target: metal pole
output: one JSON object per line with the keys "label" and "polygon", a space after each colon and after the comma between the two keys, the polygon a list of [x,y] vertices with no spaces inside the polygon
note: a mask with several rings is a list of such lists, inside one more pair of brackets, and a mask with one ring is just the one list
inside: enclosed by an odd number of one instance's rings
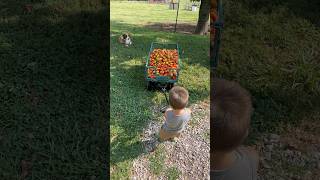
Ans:
{"label": "metal pole", "polygon": [[176,20],[174,32],[176,33],[176,29],[178,16],[179,8],[180,4],[180,0],[178,2],[178,7],[176,16]]}

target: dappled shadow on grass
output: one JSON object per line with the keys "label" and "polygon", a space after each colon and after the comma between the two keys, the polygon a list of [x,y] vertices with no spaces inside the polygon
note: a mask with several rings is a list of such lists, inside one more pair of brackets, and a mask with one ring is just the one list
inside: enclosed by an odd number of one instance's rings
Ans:
{"label": "dappled shadow on grass", "polygon": [[19,17],[14,21],[1,21],[0,27],[1,37],[7,44],[4,48],[0,48],[0,56],[1,68],[5,68],[0,71],[1,81],[0,95],[2,100],[0,107],[2,111],[0,118],[2,143],[5,145],[0,147],[1,161],[2,163],[0,173],[4,179],[15,179],[21,160],[31,161],[32,166],[32,177],[36,179],[45,179],[49,178],[60,179],[67,177],[71,179],[89,179],[94,176],[100,179],[105,179],[107,170],[106,163],[108,141],[106,137],[108,126],[106,122],[107,115],[106,110],[108,102],[108,83],[107,54],[108,46],[107,41],[108,31],[106,24],[108,12],[105,8],[88,11],[79,9],[66,11],[43,5],[29,13],[22,13],[18,7],[9,7],[11,14]]}

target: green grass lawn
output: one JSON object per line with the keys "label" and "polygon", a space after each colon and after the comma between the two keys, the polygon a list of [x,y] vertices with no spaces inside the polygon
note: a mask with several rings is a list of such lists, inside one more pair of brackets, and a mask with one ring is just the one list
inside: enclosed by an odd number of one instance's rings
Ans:
{"label": "green grass lawn", "polygon": [[[92,1],[71,0],[73,1],[51,0],[46,1],[40,0],[23,0],[0,1],[0,138],[0,179],[20,179],[21,171],[21,161],[25,160],[31,164],[31,170],[27,170],[29,174],[27,179],[106,179],[105,173],[107,169],[106,163],[107,149],[106,130],[107,126],[106,121],[107,86],[108,82],[106,68],[108,58],[105,53],[108,49],[106,23],[108,16],[106,8],[102,5],[100,0]],[[32,13],[24,12],[24,4],[30,4],[34,5]]]}
{"label": "green grass lawn", "polygon": [[[141,2],[131,2],[125,1],[119,2],[113,1],[110,3],[111,7],[111,11],[110,15],[111,20],[115,20],[118,22],[122,22],[130,24],[139,25],[144,25],[147,23],[174,23],[176,19],[176,10],[169,10],[169,4],[152,4]],[[184,10],[185,4],[190,0],[181,0],[180,10],[178,17],[178,21],[181,22],[196,24],[198,17],[198,11],[195,12]]]}
{"label": "green grass lawn", "polygon": [[[319,5],[318,1],[314,0],[306,2],[298,0],[290,1],[275,1],[273,2],[260,0],[250,1],[242,0],[240,1],[233,0],[229,1],[224,1],[225,23],[225,27],[222,36],[221,57],[218,69],[219,76],[238,81],[252,93],[255,107],[255,112],[253,117],[252,128],[253,132],[270,132],[281,131],[283,124],[295,124],[304,117],[310,117],[312,120],[312,112],[319,111],[320,89],[320,68],[319,64],[320,46],[320,36],[319,21]],[[256,134],[252,134],[253,139]]]}
{"label": "green grass lawn", "polygon": [[[111,141],[111,177],[115,179],[121,179],[129,176],[133,160],[143,153],[142,147],[139,138],[143,128],[147,125],[148,122],[157,118],[152,115],[152,107],[165,103],[165,99],[161,93],[157,92],[147,92],[144,76],[144,67],[150,46],[152,41],[177,42],[184,51],[182,56],[183,68],[178,84],[184,86],[189,90],[191,104],[209,98],[209,59],[208,55],[209,47],[209,36],[201,36],[169,33],[149,29],[144,26],[148,23],[166,23],[175,21],[175,13],[167,8],[167,6],[142,3],[111,2],[111,48],[110,61],[111,91],[110,96],[111,105],[110,109],[111,123],[110,129]],[[123,32],[129,32],[133,33],[133,46],[126,48],[117,42],[118,37]],[[181,16],[184,22],[196,23],[198,13],[187,12],[182,11]]]}

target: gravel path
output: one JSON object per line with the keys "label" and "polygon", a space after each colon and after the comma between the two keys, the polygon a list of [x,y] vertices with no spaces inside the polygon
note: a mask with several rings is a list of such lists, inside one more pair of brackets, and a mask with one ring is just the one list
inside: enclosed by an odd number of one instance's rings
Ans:
{"label": "gravel path", "polygon": [[[149,161],[148,157],[152,154],[159,145],[165,148],[164,149],[166,157],[164,163],[164,167],[176,167],[181,173],[179,179],[209,179],[209,153],[210,147],[209,132],[210,128],[209,117],[209,104],[205,103],[201,103],[199,104],[195,104],[191,106],[192,112],[192,118],[182,135],[177,142],[166,141],[160,144],[157,138],[158,131],[162,124],[163,120],[159,121],[153,121],[145,128],[144,132],[141,136],[141,141],[144,143],[145,153],[136,159],[133,164],[131,179],[168,179],[164,173],[157,177],[150,172],[149,165]],[[159,108],[155,108],[155,112],[156,114]]]}
{"label": "gravel path", "polygon": [[259,180],[271,180],[275,179],[280,180],[320,180],[320,122],[305,122],[295,128],[289,129],[288,132],[280,135],[274,134],[264,134],[259,142],[262,142],[256,146],[260,154],[260,168],[259,173],[260,175]]}

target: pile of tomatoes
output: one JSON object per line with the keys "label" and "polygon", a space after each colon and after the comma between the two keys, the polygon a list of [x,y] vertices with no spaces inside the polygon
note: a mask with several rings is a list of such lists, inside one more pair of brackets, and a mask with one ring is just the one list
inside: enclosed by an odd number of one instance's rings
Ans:
{"label": "pile of tomatoes", "polygon": [[150,57],[149,66],[155,67],[153,68],[149,68],[148,70],[148,74],[149,78],[156,78],[156,74],[160,75],[161,76],[168,76],[172,79],[175,80],[177,77],[178,59],[179,59],[178,55],[178,51],[175,49],[154,49],[150,55]]}

